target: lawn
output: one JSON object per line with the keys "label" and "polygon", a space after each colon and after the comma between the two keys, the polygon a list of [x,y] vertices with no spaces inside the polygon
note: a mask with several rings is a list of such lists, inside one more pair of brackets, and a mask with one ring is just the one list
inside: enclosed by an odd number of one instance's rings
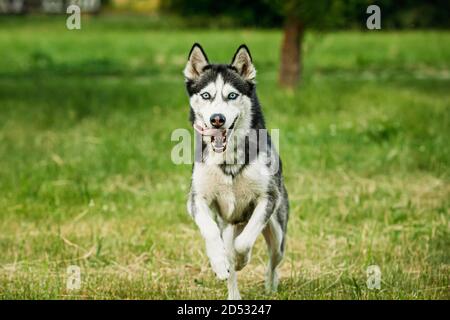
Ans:
{"label": "lawn", "polygon": [[[188,128],[188,102],[181,73],[192,42],[201,42],[212,61],[229,62],[238,44],[248,43],[258,71],[258,90],[269,128],[280,128],[280,148],[291,207],[286,256],[280,270],[279,293],[265,296],[263,281],[267,255],[262,237],[257,241],[250,264],[239,275],[242,298],[251,299],[450,299],[450,35],[449,31],[357,32],[308,33],[305,40],[304,78],[297,90],[282,90],[276,85],[281,34],[278,30],[173,30],[155,27],[142,19],[134,23],[94,17],[82,21],[82,31],[66,31],[64,18],[0,18],[0,299],[225,299],[226,284],[215,279],[208,262],[201,237],[185,208],[192,166],[171,163],[171,132],[177,128]],[[66,269],[70,264],[81,267],[81,290],[66,289]],[[381,290],[368,290],[366,268],[377,264],[381,270]]]}

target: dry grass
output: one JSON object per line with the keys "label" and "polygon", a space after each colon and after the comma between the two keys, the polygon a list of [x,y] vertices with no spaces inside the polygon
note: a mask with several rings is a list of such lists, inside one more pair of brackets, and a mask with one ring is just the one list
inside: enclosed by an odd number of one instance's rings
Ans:
{"label": "dry grass", "polygon": [[[258,71],[258,91],[270,128],[280,128],[280,148],[291,207],[286,256],[280,269],[281,281],[279,293],[267,297],[263,292],[264,268],[267,260],[264,242],[258,238],[250,265],[239,274],[242,296],[251,299],[449,299],[450,119],[449,70],[450,52],[448,32],[365,33],[349,32],[307,35],[304,79],[301,87],[291,91],[280,90],[275,83],[279,49],[281,37],[278,31],[239,30],[215,31],[155,31],[134,25],[133,31],[103,23],[101,18],[88,21],[81,32],[69,33],[57,18],[21,24],[20,20],[2,20],[7,27],[0,30],[0,69],[0,298],[47,299],[126,299],[225,298],[225,284],[216,280],[209,266],[200,234],[186,213],[185,204],[190,181],[190,166],[175,166],[170,160],[172,129],[189,127],[187,103],[181,72],[184,57],[193,41],[201,41],[213,61],[228,61],[239,43],[245,42],[250,46]],[[66,286],[66,267],[75,264],[82,268],[82,288],[78,291],[67,291]],[[374,264],[379,265],[382,273],[381,291],[368,290],[366,268]]]}

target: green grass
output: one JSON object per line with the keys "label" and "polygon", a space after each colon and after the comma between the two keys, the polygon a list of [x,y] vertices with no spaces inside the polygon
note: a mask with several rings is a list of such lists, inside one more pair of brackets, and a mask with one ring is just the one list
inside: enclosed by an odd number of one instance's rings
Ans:
{"label": "green grass", "polygon": [[[308,33],[306,38],[303,82],[297,90],[280,90],[276,84],[281,33],[275,30],[151,30],[151,24],[116,25],[111,20],[92,18],[83,20],[82,31],[66,31],[64,17],[26,20],[1,17],[0,26],[0,298],[49,299],[71,298],[106,299],[128,299],[225,298],[226,285],[216,280],[209,266],[200,234],[184,208],[192,171],[189,165],[175,166],[170,160],[172,129],[188,127],[188,104],[181,72],[192,42],[202,42],[211,60],[228,62],[238,45],[244,42],[250,46],[258,72],[258,92],[270,128],[280,128],[280,148],[291,207],[286,256],[280,270],[281,280],[279,293],[267,296],[263,289],[264,268],[267,257],[263,240],[258,238],[250,264],[239,274],[242,297],[251,299],[449,299],[450,238],[449,229],[450,187],[450,32],[370,32]],[[66,290],[66,267],[74,264],[82,268],[82,288],[78,291]],[[366,267],[379,264],[382,272],[381,290],[370,291],[366,286]]]}

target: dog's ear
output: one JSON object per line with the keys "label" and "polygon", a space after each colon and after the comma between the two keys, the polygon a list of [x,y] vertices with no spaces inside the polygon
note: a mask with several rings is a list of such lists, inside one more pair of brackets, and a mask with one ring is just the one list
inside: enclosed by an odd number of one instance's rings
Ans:
{"label": "dog's ear", "polygon": [[255,81],[256,74],[256,70],[252,62],[252,58],[250,52],[248,48],[245,44],[242,44],[237,50],[232,60],[231,65],[232,67],[236,68],[237,72],[246,80],[253,82]]}
{"label": "dog's ear", "polygon": [[188,57],[188,61],[184,70],[184,75],[187,80],[196,80],[202,73],[205,66],[210,65],[207,57],[201,46],[196,42],[191,49]]}

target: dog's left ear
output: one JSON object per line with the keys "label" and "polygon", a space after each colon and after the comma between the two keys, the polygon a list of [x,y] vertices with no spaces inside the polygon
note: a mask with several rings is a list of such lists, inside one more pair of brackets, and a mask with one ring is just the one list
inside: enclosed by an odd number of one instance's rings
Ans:
{"label": "dog's left ear", "polygon": [[246,80],[251,82],[255,82],[256,70],[253,64],[250,52],[247,46],[243,43],[237,50],[232,60],[231,65],[238,70],[236,71]]}

